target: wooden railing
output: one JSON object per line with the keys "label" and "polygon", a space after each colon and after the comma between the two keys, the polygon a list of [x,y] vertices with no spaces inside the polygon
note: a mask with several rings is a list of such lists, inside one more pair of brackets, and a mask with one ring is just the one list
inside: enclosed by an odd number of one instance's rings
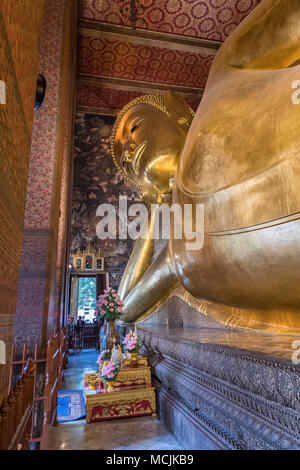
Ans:
{"label": "wooden railing", "polygon": [[46,380],[45,389],[44,412],[43,435],[41,443],[41,450],[45,450],[48,449],[49,437],[51,426],[54,426],[58,424],[57,419],[57,392],[62,389],[62,384],[63,370],[66,364],[68,336],[67,329],[63,329],[60,334],[52,338],[48,342],[46,364]]}
{"label": "wooden railing", "polygon": [[35,366],[33,363],[32,359],[29,359],[25,367],[22,375],[18,380],[14,388],[3,401],[0,407],[0,450],[12,450],[29,449],[29,443],[31,438],[32,424],[34,388]]}
{"label": "wooden railing", "polygon": [[[40,449],[47,449],[49,442],[49,436],[51,425],[56,425],[57,397],[57,391],[62,389],[63,370],[66,366],[68,353],[68,330],[66,326],[65,328],[48,340],[46,357],[40,357],[39,348],[39,344],[31,345],[23,344],[22,348],[22,352],[16,351],[16,346],[13,347],[12,355],[10,381],[10,389],[12,389],[15,375],[20,368],[24,369],[27,360],[27,356],[34,351],[32,363],[36,366],[33,373],[33,427],[34,434],[31,433],[30,443],[40,445]],[[41,427],[37,426],[39,413],[43,413],[43,423]],[[37,369],[39,369],[39,373],[37,375]]]}

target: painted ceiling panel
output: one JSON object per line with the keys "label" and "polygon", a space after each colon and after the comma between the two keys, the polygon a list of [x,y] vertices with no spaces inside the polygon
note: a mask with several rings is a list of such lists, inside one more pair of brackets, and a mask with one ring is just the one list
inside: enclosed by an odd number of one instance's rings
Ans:
{"label": "painted ceiling panel", "polygon": [[170,84],[196,88],[203,88],[206,83],[213,56],[176,50],[165,49],[158,47],[142,45],[105,39],[101,39],[98,32],[89,32],[83,31],[80,36],[80,73],[96,76],[104,76],[158,83]]}
{"label": "painted ceiling panel", "polygon": [[[80,106],[94,108],[108,108],[114,110],[122,109],[126,104],[135,98],[144,94],[146,94],[132,91],[114,89],[106,87],[103,87],[81,83],[79,86],[78,103]],[[200,101],[200,97],[193,96],[184,97],[193,110],[196,110]]]}
{"label": "painted ceiling panel", "polygon": [[[209,72],[216,50],[243,19],[259,4],[262,0],[80,0],[79,59],[79,76],[78,105],[85,107],[119,109],[136,96],[147,93],[163,93],[168,89],[168,85],[183,96],[193,109],[197,109],[200,101],[201,93],[206,84]],[[169,33],[170,37],[158,33]]]}
{"label": "painted ceiling panel", "polygon": [[81,16],[85,19],[94,20],[112,24],[125,26],[154,31],[215,40],[223,42],[242,20],[259,4],[261,0],[207,0],[203,1],[193,0],[113,0],[82,0]]}
{"label": "painted ceiling panel", "polygon": [[144,93],[141,93],[123,90],[119,90],[108,88],[84,84],[80,84],[78,97],[79,105],[87,107],[98,108],[103,108],[120,109],[132,100]]}

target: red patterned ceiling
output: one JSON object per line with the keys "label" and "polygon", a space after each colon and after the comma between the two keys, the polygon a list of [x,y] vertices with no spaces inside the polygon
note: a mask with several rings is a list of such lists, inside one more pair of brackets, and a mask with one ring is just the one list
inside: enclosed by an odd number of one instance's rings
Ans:
{"label": "red patterned ceiling", "polygon": [[[78,104],[85,107],[98,108],[121,109],[130,101],[144,93],[123,90],[111,89],[111,88],[89,85],[81,83],[79,86],[78,100]],[[196,110],[198,106],[200,101],[200,97],[189,96],[185,99],[192,108],[192,109]]]}
{"label": "red patterned ceiling", "polygon": [[79,105],[91,107],[96,108],[103,108],[120,109],[124,106],[129,102],[141,94],[141,93],[122,90],[111,89],[104,87],[92,86],[94,85],[79,84],[79,90],[78,99]]}
{"label": "red patterned ceiling", "polygon": [[[132,99],[142,93],[141,87],[144,81],[146,90],[150,81],[152,93],[162,92],[162,87],[169,85],[174,87],[204,88],[215,52],[209,43],[205,44],[208,53],[198,52],[196,47],[188,47],[184,41],[188,37],[213,40],[222,43],[241,21],[259,4],[261,0],[81,0],[81,20],[88,20],[82,22],[79,37],[79,73],[85,76],[86,82],[79,85],[78,104],[86,107],[119,109]],[[136,30],[151,32],[151,39],[145,42],[138,37],[124,36],[124,28],[118,36],[119,26],[130,28],[130,34],[134,35]],[[164,33],[175,34],[177,43],[170,44],[161,42],[159,32]],[[195,110],[199,103],[199,91],[192,95],[183,95]],[[122,79],[122,85],[110,85],[114,79]],[[91,83],[91,79],[101,76],[101,83]],[[105,22],[106,33],[102,35],[101,26]],[[134,90],[132,81],[138,81],[139,85]]]}
{"label": "red patterned ceiling", "polygon": [[[135,28],[194,37],[224,41],[240,22],[259,4],[261,0],[207,0],[203,1],[191,0],[135,0]],[[130,0],[82,0],[82,5],[81,16],[85,19],[100,21],[106,23],[131,27],[132,25],[132,12]]]}
{"label": "red patterned ceiling", "polygon": [[101,39],[99,33],[83,32],[80,36],[80,73],[96,76],[102,76],[167,84],[178,85],[196,88],[203,88],[206,83],[213,56],[182,51],[173,50],[105,39]]}

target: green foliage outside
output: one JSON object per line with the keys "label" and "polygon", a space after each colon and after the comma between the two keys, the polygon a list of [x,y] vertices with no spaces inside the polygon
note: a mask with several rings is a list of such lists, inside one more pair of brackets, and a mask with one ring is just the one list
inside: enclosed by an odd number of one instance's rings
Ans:
{"label": "green foliage outside", "polygon": [[89,307],[90,309],[95,308],[96,304],[96,279],[94,278],[79,278],[78,295],[78,307],[79,309],[83,309],[85,307]]}

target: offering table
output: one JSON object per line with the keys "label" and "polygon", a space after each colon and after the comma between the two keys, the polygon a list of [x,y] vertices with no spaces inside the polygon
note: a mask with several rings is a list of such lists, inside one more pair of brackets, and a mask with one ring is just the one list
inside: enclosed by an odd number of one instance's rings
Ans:
{"label": "offering table", "polygon": [[86,419],[87,423],[116,419],[150,415],[156,416],[156,406],[155,389],[151,384],[151,372],[149,366],[143,362],[136,367],[125,367],[121,369],[114,383],[114,390],[110,392],[104,388],[102,380],[100,376],[95,389],[90,386],[89,379],[89,375],[85,376],[84,385],[84,389],[86,412]]}

